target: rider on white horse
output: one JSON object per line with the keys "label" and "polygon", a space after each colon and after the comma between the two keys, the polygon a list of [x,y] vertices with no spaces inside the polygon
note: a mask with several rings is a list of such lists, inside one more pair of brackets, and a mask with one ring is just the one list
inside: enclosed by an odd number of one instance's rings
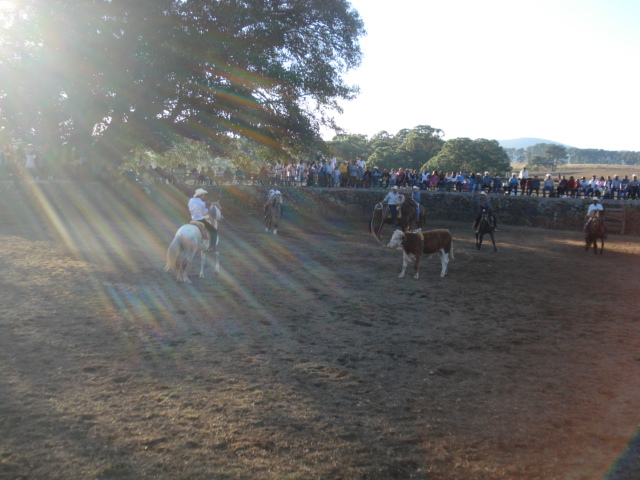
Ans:
{"label": "rider on white horse", "polygon": [[268,207],[271,203],[273,198],[277,195],[281,195],[281,191],[278,189],[274,187],[269,191],[267,200],[264,206],[264,213],[266,218],[267,213],[267,209]]}
{"label": "rider on white horse", "polygon": [[195,192],[193,197],[189,200],[188,205],[192,220],[200,222],[204,224],[210,236],[210,250],[215,248],[217,236],[217,230],[211,222],[209,211],[203,198],[208,192],[202,188],[198,188]]}

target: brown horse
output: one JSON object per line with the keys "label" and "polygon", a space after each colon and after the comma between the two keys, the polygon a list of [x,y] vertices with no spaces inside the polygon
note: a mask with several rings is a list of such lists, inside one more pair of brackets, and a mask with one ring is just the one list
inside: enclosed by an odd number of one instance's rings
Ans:
{"label": "brown horse", "polygon": [[487,209],[483,207],[482,209],[480,222],[478,226],[478,233],[475,234],[476,238],[476,246],[479,251],[482,245],[484,235],[489,233],[493,246],[494,252],[498,251],[495,240],[494,231],[495,227],[491,218],[491,215]]}
{"label": "brown horse", "polygon": [[[403,196],[404,200],[398,207],[397,223],[402,231],[407,231],[414,225],[421,230],[426,224],[426,209],[420,205],[420,213],[418,217],[416,214],[416,202],[408,196]],[[369,224],[369,229],[380,241],[380,234],[385,224],[392,225],[392,218],[387,206],[376,208],[373,213],[372,218]]]}
{"label": "brown horse", "polygon": [[598,254],[597,240],[600,239],[601,245],[599,253],[602,254],[604,246],[604,240],[606,237],[606,231],[603,214],[598,211],[596,215],[586,227],[585,232],[585,239],[586,245],[585,249],[587,252],[593,243],[594,254]]}

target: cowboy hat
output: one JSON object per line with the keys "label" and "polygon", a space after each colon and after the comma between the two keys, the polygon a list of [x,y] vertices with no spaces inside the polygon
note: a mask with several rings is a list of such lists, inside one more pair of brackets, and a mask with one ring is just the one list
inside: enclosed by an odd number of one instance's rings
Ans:
{"label": "cowboy hat", "polygon": [[393,185],[392,190],[397,190],[398,188],[398,186],[394,186]]}
{"label": "cowboy hat", "polygon": [[592,200],[593,201],[599,202],[599,201],[598,197],[593,197]]}
{"label": "cowboy hat", "polygon": [[208,193],[207,191],[201,188],[197,188],[194,194],[194,197],[199,197],[197,196],[203,195]]}

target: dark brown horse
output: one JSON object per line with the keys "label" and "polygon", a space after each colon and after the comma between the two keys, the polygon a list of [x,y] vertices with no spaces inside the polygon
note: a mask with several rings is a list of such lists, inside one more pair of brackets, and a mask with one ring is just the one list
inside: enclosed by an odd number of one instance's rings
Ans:
{"label": "dark brown horse", "polygon": [[[416,216],[416,202],[408,196],[404,196],[404,201],[397,208],[398,214],[397,223],[402,231],[410,230],[413,227],[422,229],[426,224],[426,209],[420,205],[420,214]],[[382,229],[385,224],[392,225],[392,217],[387,205],[380,208],[376,208],[373,213],[372,218],[369,224],[369,229],[376,237],[379,241]]]}
{"label": "dark brown horse", "polygon": [[586,245],[585,249],[587,252],[593,243],[593,248],[594,254],[598,255],[597,240],[600,239],[601,245],[599,253],[602,254],[604,246],[604,240],[606,237],[606,230],[602,213],[598,211],[595,217],[589,223],[585,230],[585,239]]}
{"label": "dark brown horse", "polygon": [[481,249],[484,234],[489,234],[491,238],[493,244],[494,252],[498,251],[495,240],[494,233],[494,228],[495,228],[490,212],[486,208],[482,208],[481,216],[476,235],[476,246],[479,251]]}

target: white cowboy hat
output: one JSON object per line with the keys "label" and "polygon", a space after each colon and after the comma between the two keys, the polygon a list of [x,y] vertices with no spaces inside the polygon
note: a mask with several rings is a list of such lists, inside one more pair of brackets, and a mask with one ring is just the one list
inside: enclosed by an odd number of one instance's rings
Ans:
{"label": "white cowboy hat", "polygon": [[419,187],[417,186],[413,186],[413,189],[419,189]]}
{"label": "white cowboy hat", "polygon": [[392,189],[392,190],[396,190],[399,188],[397,186],[393,186]]}
{"label": "white cowboy hat", "polygon": [[480,193],[481,197],[482,195],[486,195],[486,192],[485,191],[481,191]]}
{"label": "white cowboy hat", "polygon": [[599,199],[597,197],[593,197],[592,200],[593,201],[599,202]]}
{"label": "white cowboy hat", "polygon": [[194,197],[199,197],[197,196],[203,195],[208,193],[207,191],[201,188],[197,188],[194,194]]}

